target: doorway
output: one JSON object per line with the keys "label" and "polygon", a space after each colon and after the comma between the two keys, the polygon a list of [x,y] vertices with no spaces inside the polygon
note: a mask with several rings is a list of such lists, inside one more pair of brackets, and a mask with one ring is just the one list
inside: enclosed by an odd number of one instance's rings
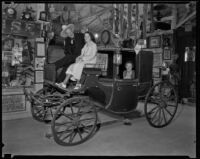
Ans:
{"label": "doorway", "polygon": [[195,46],[196,46],[196,27],[193,27],[192,30],[193,31],[187,32],[186,33],[184,27],[182,27],[176,30],[176,42],[175,46],[176,50],[175,50],[177,54],[178,52],[179,57],[177,61],[177,62],[179,66],[180,75],[181,79],[179,83],[179,94],[180,98],[190,98],[192,97],[191,86],[194,81],[194,75],[196,71],[195,62],[191,61],[185,61],[185,48],[188,47],[191,49],[192,48]]}

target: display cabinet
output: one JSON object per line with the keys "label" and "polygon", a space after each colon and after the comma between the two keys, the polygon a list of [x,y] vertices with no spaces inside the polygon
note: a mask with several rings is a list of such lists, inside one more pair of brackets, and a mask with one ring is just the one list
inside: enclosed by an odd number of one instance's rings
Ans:
{"label": "display cabinet", "polygon": [[[23,89],[26,88],[36,92],[38,85],[35,81],[35,77],[36,71],[35,67],[41,71],[41,63],[44,58],[40,56],[41,59],[38,59],[37,54],[37,47],[36,42],[39,37],[40,39],[41,29],[41,24],[37,22],[33,21],[26,21],[14,19],[15,20],[7,19],[2,19],[2,111],[3,119],[10,119],[24,117],[29,115],[30,108],[29,104],[31,104],[26,100]],[[38,62],[38,65],[34,64]]]}

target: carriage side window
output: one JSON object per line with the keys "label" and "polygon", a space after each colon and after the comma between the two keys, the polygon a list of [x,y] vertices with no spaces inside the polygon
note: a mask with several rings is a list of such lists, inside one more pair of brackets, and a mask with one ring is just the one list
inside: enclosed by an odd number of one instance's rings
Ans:
{"label": "carriage side window", "polygon": [[133,70],[134,66],[135,65],[131,62],[133,61],[127,61],[125,64],[125,68],[126,68],[123,72],[123,79],[135,79],[135,71]]}
{"label": "carriage side window", "polygon": [[98,66],[96,67],[101,68],[102,74],[102,76],[107,76],[108,62],[108,54],[97,53],[97,62],[96,62]]}

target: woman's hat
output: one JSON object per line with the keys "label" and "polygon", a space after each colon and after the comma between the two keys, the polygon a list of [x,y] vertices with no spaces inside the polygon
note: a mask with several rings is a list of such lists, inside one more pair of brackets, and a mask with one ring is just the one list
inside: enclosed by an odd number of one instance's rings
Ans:
{"label": "woman's hat", "polygon": [[62,30],[60,34],[61,37],[66,38],[68,35],[66,32],[67,29],[69,29],[73,32],[74,32],[74,28],[75,28],[74,24],[67,24],[69,25],[64,25],[62,26]]}

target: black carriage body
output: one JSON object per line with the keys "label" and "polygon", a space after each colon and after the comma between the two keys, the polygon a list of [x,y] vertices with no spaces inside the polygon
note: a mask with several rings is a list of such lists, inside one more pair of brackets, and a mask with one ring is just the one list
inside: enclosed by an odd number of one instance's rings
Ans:
{"label": "black carriage body", "polygon": [[[146,95],[151,86],[152,80],[152,70],[153,56],[152,52],[146,51],[140,51],[138,55],[131,49],[121,50],[119,51],[122,56],[122,64],[120,65],[113,64],[113,60],[114,54],[119,50],[115,49],[112,50],[110,49],[99,50],[98,54],[99,53],[108,54],[108,62],[107,75],[102,77],[100,72],[91,71],[91,69],[84,69],[84,73],[86,74],[86,79],[84,83],[85,89],[85,93],[89,96],[95,101],[97,105],[105,109],[114,113],[128,113],[135,110],[137,106],[138,101],[138,97]],[[125,69],[124,64],[125,66],[126,61],[132,61],[134,64],[134,69],[136,73],[136,78],[132,80],[122,79],[123,71]]]}

